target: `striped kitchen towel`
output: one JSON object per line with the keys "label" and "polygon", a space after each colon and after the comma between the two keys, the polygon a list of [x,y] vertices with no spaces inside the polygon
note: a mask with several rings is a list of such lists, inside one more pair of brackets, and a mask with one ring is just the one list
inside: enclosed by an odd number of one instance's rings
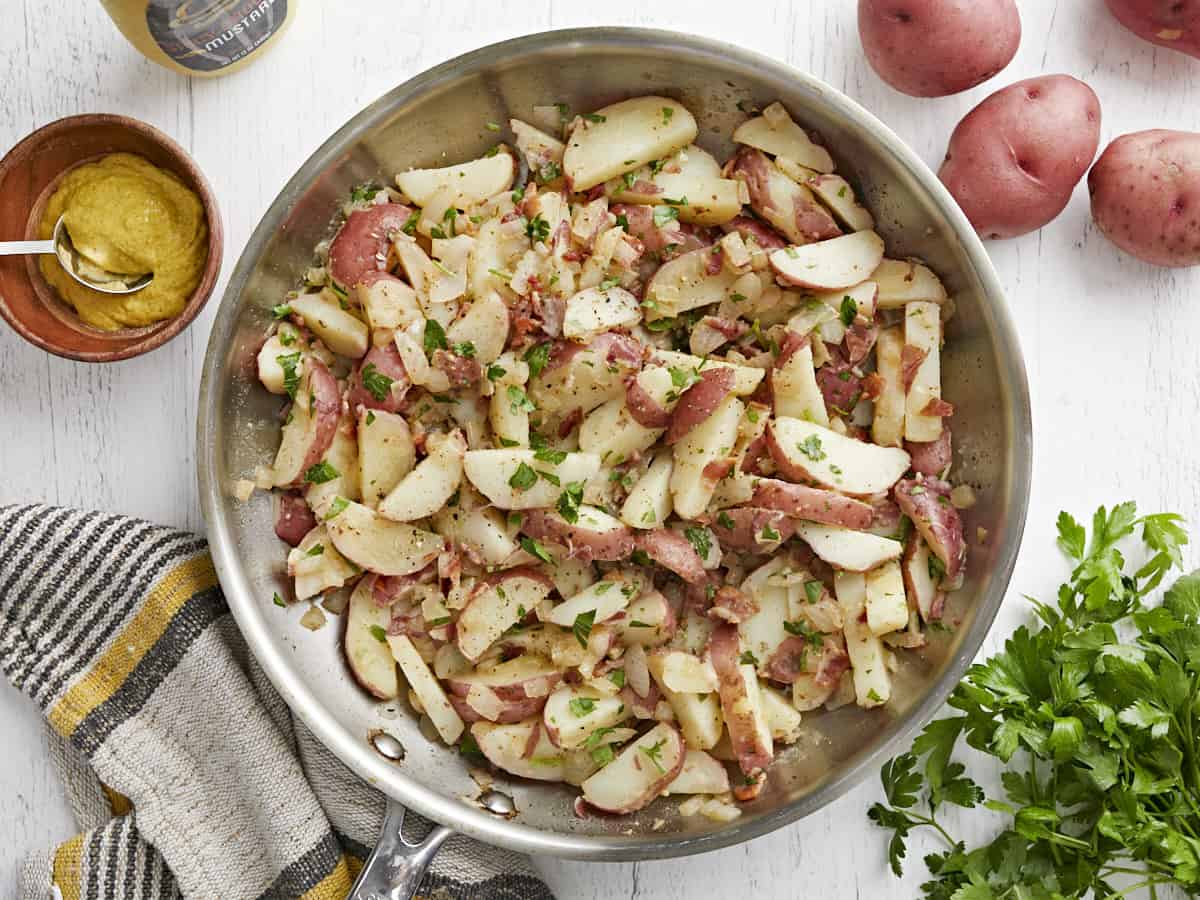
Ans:
{"label": "striped kitchen towel", "polygon": [[[12,683],[40,706],[49,725],[50,750],[84,833],[27,863],[18,895],[23,899],[104,900],[108,898],[345,898],[382,821],[383,797],[354,776],[294,718],[256,665],[225,605],[203,538],[127,517],[38,505],[0,507],[0,666]],[[457,836],[445,844],[423,884],[419,896],[487,900],[554,900],[524,857]]]}

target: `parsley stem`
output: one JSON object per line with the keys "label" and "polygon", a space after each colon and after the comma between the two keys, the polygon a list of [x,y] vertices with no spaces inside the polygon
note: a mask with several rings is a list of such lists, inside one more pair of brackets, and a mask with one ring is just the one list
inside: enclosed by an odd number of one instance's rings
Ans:
{"label": "parsley stem", "polygon": [[924,826],[930,827],[937,831],[946,842],[952,849],[956,847],[957,843],[951,836],[936,820],[933,816],[924,816],[917,813],[904,810],[905,814],[913,821]]}

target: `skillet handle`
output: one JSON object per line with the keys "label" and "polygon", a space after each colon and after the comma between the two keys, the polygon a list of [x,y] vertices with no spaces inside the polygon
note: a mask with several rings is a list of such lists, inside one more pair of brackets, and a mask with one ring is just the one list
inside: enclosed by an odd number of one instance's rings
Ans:
{"label": "skillet handle", "polygon": [[365,863],[351,891],[348,900],[410,900],[415,894],[430,863],[447,837],[455,832],[438,824],[417,844],[408,844],[401,833],[406,809],[389,797],[381,834],[372,853]]}

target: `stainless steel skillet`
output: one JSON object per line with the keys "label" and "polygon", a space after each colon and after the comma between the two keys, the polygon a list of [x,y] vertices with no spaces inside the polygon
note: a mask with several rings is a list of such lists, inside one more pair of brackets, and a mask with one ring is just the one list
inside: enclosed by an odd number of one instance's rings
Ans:
{"label": "stainless steel skillet", "polygon": [[[360,112],[323,144],[290,180],[254,231],[234,271],[215,320],[203,369],[197,438],[201,497],[214,559],[228,602],[257,658],[292,709],[351,770],[401,804],[461,833],[520,851],[594,860],[658,859],[708,851],[754,838],[801,818],[845,793],[935,713],[978,649],[1004,596],[1023,530],[1030,482],[1031,428],[1026,372],[998,280],[978,238],[932,171],[882,123],[832,87],[768,58],[716,41],[664,31],[600,27],[544,33],[496,44],[439,65],[401,85]],[[818,134],[873,210],[892,256],[920,255],[940,273],[957,302],[943,358],[944,394],[955,404],[956,477],[974,485],[980,502],[966,514],[970,579],[952,599],[949,617],[960,624],[920,653],[904,655],[894,702],[884,710],[846,709],[805,718],[805,736],[773,765],[767,790],[731,824],[678,816],[668,798],[627,819],[577,818],[572,811],[573,791],[553,785],[500,782],[517,807],[512,819],[496,816],[477,802],[479,790],[454,752],[421,736],[415,718],[399,706],[370,701],[353,683],[338,652],[336,625],[309,633],[271,602],[273,591],[286,591],[283,548],[273,534],[270,502],[262,493],[242,504],[233,497],[233,483],[271,460],[277,443],[277,401],[255,385],[253,360],[271,319],[269,309],[300,281],[316,243],[328,235],[341,201],[353,185],[413,166],[440,165],[481,155],[497,138],[484,124],[528,115],[532,106],[564,102],[580,110],[642,93],[664,93],[682,101],[702,124],[698,142],[723,159],[731,152],[727,137],[744,115],[738,107],[780,99],[798,121]],[[381,729],[404,745],[404,760],[393,762],[372,748],[367,736]],[[418,880],[422,865],[399,866]]]}

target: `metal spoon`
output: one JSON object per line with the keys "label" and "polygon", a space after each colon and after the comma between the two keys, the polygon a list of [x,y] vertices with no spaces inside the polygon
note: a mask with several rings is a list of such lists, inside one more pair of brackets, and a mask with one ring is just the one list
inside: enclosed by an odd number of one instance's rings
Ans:
{"label": "metal spoon", "polygon": [[78,253],[64,224],[64,218],[60,217],[56,222],[51,241],[18,241],[0,242],[0,256],[24,254],[54,254],[62,268],[77,282],[99,292],[116,295],[131,294],[148,286],[154,278],[153,273],[127,274],[109,272],[93,264]]}

